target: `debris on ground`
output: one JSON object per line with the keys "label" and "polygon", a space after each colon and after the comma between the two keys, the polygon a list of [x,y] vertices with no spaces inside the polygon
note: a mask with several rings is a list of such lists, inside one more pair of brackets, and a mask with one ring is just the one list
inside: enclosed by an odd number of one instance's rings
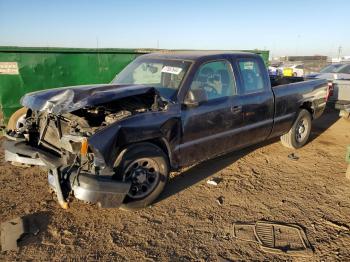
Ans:
{"label": "debris on ground", "polygon": [[17,218],[1,223],[1,250],[3,251],[14,250],[18,250],[18,246],[17,244],[24,235],[27,234],[31,233],[35,235],[38,233],[38,228],[34,223],[33,225],[28,221],[24,218],[20,217],[17,217]]}
{"label": "debris on ground", "polygon": [[224,179],[218,177],[214,177],[210,179],[208,181],[207,179],[207,184],[213,185],[216,186]]}
{"label": "debris on ground", "polygon": [[37,236],[40,231],[44,229],[46,224],[48,223],[48,219],[47,215],[38,213],[39,214],[33,214],[15,218],[4,222],[0,224],[1,235],[0,240],[1,238],[1,251],[18,250],[20,244],[26,237],[31,236]]}
{"label": "debris on ground", "polygon": [[300,158],[294,153],[292,153],[288,155],[288,158],[292,160],[297,160]]}
{"label": "debris on ground", "polygon": [[224,197],[222,196],[221,196],[217,198],[216,201],[219,205],[223,205],[224,201]]}
{"label": "debris on ground", "polygon": [[326,219],[324,218],[323,220],[325,224],[326,224],[338,230],[349,231],[350,229],[350,227],[345,224],[340,223],[336,221],[332,221],[328,219]]}
{"label": "debris on ground", "polygon": [[245,241],[255,242],[260,245],[261,248],[264,252],[289,255],[294,256],[304,256],[308,257],[313,255],[313,251],[304,231],[301,227],[295,224],[288,224],[275,222],[259,221],[255,223],[234,223],[233,228],[233,234],[235,238]]}

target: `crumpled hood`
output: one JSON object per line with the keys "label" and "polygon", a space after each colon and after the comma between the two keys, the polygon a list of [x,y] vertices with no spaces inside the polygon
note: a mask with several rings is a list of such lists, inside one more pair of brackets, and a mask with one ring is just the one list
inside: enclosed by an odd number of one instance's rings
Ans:
{"label": "crumpled hood", "polygon": [[89,106],[93,106],[114,101],[115,100],[131,96],[144,94],[148,93],[152,93],[156,94],[158,92],[155,88],[139,85],[126,85],[104,84],[99,84],[97,85],[91,85],[75,86],[60,88],[46,90],[29,93],[22,97],[21,102],[22,105],[33,110],[42,111],[46,111],[50,113],[59,114],[68,113]]}

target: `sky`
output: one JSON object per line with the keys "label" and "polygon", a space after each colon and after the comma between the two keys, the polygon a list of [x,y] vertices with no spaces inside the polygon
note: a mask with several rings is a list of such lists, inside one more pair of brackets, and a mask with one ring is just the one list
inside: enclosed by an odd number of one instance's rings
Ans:
{"label": "sky", "polygon": [[342,55],[350,55],[350,0],[344,0],[303,0],[286,1],[276,0],[183,0],[169,1],[149,0],[145,1],[127,0],[122,1],[111,0],[0,0],[0,46],[78,47],[144,48],[233,50],[264,49],[270,50],[270,56],[293,55],[313,55],[317,54],[337,57],[340,46]]}

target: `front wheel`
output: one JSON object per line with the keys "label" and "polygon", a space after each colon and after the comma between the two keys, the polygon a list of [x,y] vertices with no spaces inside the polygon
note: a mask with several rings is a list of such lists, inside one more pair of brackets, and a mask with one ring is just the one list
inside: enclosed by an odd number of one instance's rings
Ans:
{"label": "front wheel", "polygon": [[122,209],[131,210],[143,208],[151,204],[159,195],[163,190],[167,181],[169,173],[169,163],[168,158],[165,154],[162,149],[155,145],[150,143],[140,143],[140,144],[132,146],[123,153],[120,159],[117,159],[116,164],[118,167],[118,173],[122,178],[123,181],[131,183],[130,189],[121,207]]}
{"label": "front wheel", "polygon": [[303,109],[299,112],[299,114],[292,127],[289,131],[289,132],[282,136],[281,137],[281,141],[283,145],[289,148],[296,149],[300,148],[306,144],[309,138],[311,130],[312,123],[311,119],[311,115],[307,110]]}

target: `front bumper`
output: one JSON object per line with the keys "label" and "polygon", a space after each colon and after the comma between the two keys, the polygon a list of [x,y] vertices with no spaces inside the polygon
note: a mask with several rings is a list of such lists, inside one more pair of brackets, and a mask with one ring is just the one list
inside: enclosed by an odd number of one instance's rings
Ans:
{"label": "front bumper", "polygon": [[[69,189],[74,193],[74,197],[85,202],[96,204],[100,207],[105,208],[116,208],[122,205],[124,199],[130,188],[130,184],[121,182],[114,180],[109,177],[105,177],[93,175],[86,173],[79,173],[79,174],[75,171],[70,174],[69,183]],[[51,188],[55,191],[58,189],[55,183],[55,178],[53,173],[49,171],[48,178],[49,184]]]}
{"label": "front bumper", "polygon": [[115,208],[123,204],[124,199],[130,188],[130,184],[128,183],[118,181],[106,176],[99,176],[87,173],[82,173],[76,169],[70,171],[70,173],[64,173],[64,161],[59,157],[55,155],[38,148],[33,147],[29,145],[24,141],[14,141],[8,140],[4,142],[5,154],[5,160],[14,164],[46,166],[49,170],[48,179],[50,187],[57,193],[58,200],[62,207],[65,202],[64,193],[72,191],[75,198],[87,202],[99,205],[100,207],[107,208]]}

